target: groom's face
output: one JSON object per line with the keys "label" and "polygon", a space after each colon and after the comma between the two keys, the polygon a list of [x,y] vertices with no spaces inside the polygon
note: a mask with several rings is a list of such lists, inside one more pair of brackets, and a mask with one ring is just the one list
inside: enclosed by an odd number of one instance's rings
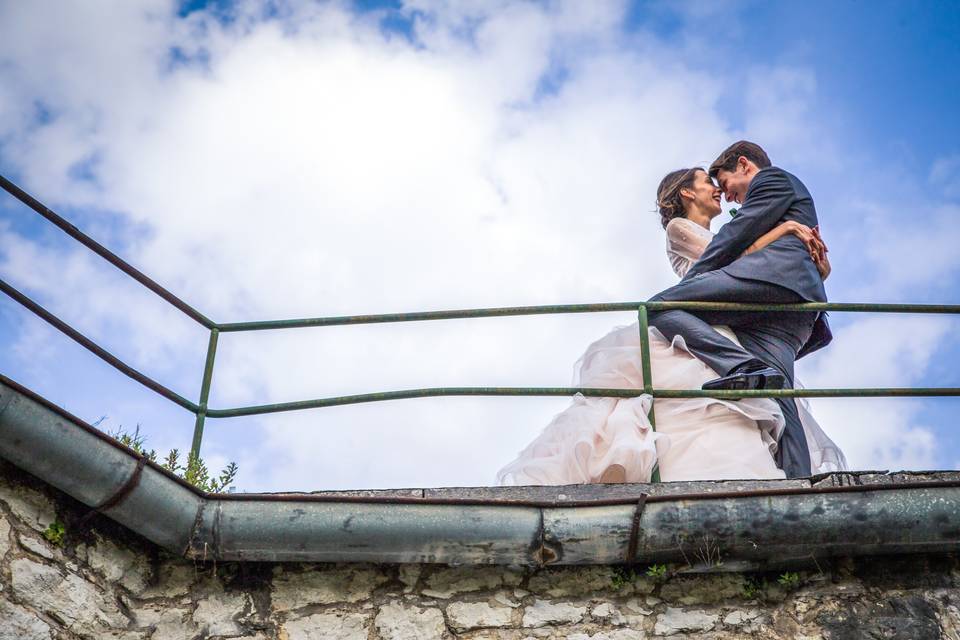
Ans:
{"label": "groom's face", "polygon": [[717,181],[727,201],[742,204],[744,198],[750,183],[752,177],[745,163],[738,163],[732,172],[721,168],[717,173]]}

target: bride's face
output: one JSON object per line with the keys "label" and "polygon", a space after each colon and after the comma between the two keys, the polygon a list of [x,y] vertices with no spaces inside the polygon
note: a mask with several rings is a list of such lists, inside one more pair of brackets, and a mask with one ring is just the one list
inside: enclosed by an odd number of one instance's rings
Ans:
{"label": "bride's face", "polygon": [[692,193],[692,199],[689,203],[688,207],[695,207],[705,214],[712,218],[720,214],[721,210],[721,197],[722,191],[712,180],[705,171],[699,170],[695,174],[693,186],[688,191]]}

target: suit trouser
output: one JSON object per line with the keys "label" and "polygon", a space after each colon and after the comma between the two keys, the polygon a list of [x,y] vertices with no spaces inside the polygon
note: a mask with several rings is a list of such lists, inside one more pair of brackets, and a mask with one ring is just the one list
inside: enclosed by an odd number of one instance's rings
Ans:
{"label": "suit trouser", "polygon": [[[738,366],[759,360],[783,373],[792,388],[794,379],[794,361],[799,350],[810,336],[817,314],[813,312],[753,312],[668,310],[649,313],[650,322],[669,340],[681,334],[691,352],[722,376],[727,375]],[[721,270],[698,275],[652,297],[651,301],[754,302],[765,303],[793,303],[806,301],[793,291],[770,283],[734,278]],[[809,451],[794,398],[777,398],[787,423],[777,451],[777,463],[789,478],[810,476],[811,471]],[[741,347],[717,332],[711,325],[729,325],[740,341]]]}

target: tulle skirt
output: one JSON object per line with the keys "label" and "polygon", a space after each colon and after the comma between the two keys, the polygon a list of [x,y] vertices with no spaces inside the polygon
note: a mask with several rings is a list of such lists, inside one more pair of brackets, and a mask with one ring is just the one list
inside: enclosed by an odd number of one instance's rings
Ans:
{"label": "tulle skirt", "polygon": [[[605,481],[648,482],[658,462],[662,481],[770,478],[785,478],[783,471],[776,467],[773,456],[785,424],[781,409],[773,399],[751,398],[734,401],[705,398],[683,399],[657,399],[655,411],[656,431],[652,429],[647,415],[653,399],[648,394],[632,398],[600,398],[575,395],[570,406],[556,416],[519,456],[497,473],[496,484],[529,485],[583,484]],[[643,388],[642,366],[638,323],[617,328],[590,345],[578,361],[574,386],[634,389]],[[655,328],[649,328],[653,386],[663,389],[698,389],[705,381],[718,377],[712,369],[691,354],[681,336],[669,341]],[[806,402],[798,404],[811,451],[814,473],[847,468],[843,455],[813,420]],[[715,328],[735,342],[736,336],[726,327]]]}

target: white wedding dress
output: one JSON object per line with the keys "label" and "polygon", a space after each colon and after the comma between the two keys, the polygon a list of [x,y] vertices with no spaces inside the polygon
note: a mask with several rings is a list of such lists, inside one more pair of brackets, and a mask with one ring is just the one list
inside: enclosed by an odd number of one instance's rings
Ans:
{"label": "white wedding dress", "polygon": [[[775,465],[773,455],[785,424],[780,408],[773,399],[753,398],[731,401],[706,398],[656,400],[654,432],[647,416],[652,400],[648,394],[632,398],[600,398],[575,395],[571,405],[556,416],[521,454],[497,473],[496,484],[547,485],[597,483],[617,464],[617,479],[627,482],[648,482],[657,463],[662,481],[784,478],[784,472]],[[642,389],[643,385],[638,323],[616,328],[589,346],[579,361],[573,386]],[[719,375],[689,352],[681,335],[670,342],[653,326],[649,331],[653,385],[662,389],[699,389],[702,383]],[[684,218],[675,218],[667,226],[667,253],[674,270],[681,278],[709,243],[713,233]],[[799,398],[797,404],[811,454],[811,466],[813,474],[848,469],[843,454],[813,419],[807,401]],[[714,328],[736,342],[736,337],[728,327]]]}

